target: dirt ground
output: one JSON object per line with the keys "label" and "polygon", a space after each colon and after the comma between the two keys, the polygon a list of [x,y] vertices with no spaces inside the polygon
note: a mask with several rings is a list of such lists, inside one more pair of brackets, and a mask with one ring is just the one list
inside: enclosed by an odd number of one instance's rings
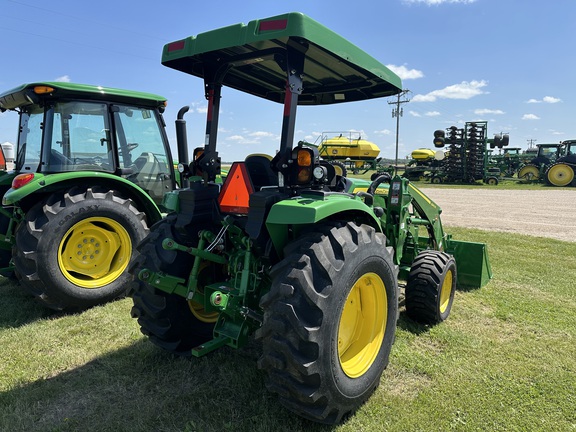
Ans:
{"label": "dirt ground", "polygon": [[421,190],[442,208],[442,222],[444,226],[456,226],[525,234],[576,242],[576,189],[516,190],[474,189],[422,188]]}

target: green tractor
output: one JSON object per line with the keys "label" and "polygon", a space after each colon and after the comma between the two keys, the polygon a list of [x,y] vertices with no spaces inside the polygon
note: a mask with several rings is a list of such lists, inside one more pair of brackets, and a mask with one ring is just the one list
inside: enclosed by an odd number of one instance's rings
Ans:
{"label": "green tractor", "polygon": [[[291,13],[218,29],[167,44],[163,52],[162,64],[203,79],[208,103],[205,147],[196,150],[191,164],[180,170],[190,181],[190,187],[168,193],[165,203],[174,210],[154,226],[138,248],[139,255],[130,269],[135,275],[132,315],[152,343],[176,355],[200,357],[224,346],[240,349],[254,336],[263,346],[258,366],[266,375],[268,390],[277,394],[282,404],[302,417],[326,424],[336,424],[371,397],[388,362],[399,315],[400,285],[404,286],[406,314],[418,322],[434,325],[449,317],[456,285],[479,288],[489,281],[491,272],[485,244],[454,240],[442,230],[439,207],[403,177],[383,175],[371,182],[338,175],[331,163],[322,160],[316,147],[293,143],[298,105],[324,105],[386,97],[401,92],[401,80],[385,66],[337,34],[302,14]],[[217,147],[218,115],[224,85],[284,105],[280,144],[273,158],[254,154],[233,163],[221,188],[214,182],[221,168]]]}
{"label": "green tractor", "polygon": [[175,189],[175,172],[162,116],[167,101],[163,97],[146,93],[60,82],[39,82],[24,85],[0,94],[0,109],[18,111],[20,120],[15,170],[0,173],[0,195],[4,196],[0,212],[0,267],[4,275],[17,277],[23,287],[45,305],[56,310],[74,311],[100,304],[126,294],[131,276],[126,270],[135,252],[135,245],[147,235],[150,226],[161,219],[163,210],[162,203],[165,194]]}
{"label": "green tractor", "polygon": [[557,144],[536,144],[537,154],[521,167],[520,168],[517,175],[519,179],[526,181],[540,181],[545,179],[547,170],[563,153],[563,147],[561,143]]}
{"label": "green tractor", "polygon": [[576,185],[576,140],[567,140],[556,144],[536,144],[537,153],[530,161],[522,166],[518,173],[518,178],[527,181],[544,181],[548,184],[554,186],[562,187],[570,185]]}

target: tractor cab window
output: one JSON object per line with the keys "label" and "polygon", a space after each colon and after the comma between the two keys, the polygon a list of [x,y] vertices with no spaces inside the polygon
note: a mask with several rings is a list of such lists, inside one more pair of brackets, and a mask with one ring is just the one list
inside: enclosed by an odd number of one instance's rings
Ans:
{"label": "tractor cab window", "polygon": [[48,109],[47,122],[47,132],[51,131],[51,138],[48,146],[44,147],[42,172],[50,172],[77,171],[81,170],[114,172],[111,148],[110,130],[107,105],[102,103],[80,102],[60,102]]}
{"label": "tractor cab window", "polygon": [[148,109],[125,106],[115,106],[113,110],[116,128],[116,137],[118,144],[119,165],[126,178],[144,189],[157,203],[161,203],[165,192],[171,190],[173,182],[171,163],[162,133],[163,127],[156,111]]}
{"label": "tractor cab window", "polygon": [[544,156],[549,159],[553,159],[552,160],[556,158],[558,149],[555,147],[541,147],[541,155]]}
{"label": "tractor cab window", "polygon": [[16,165],[16,169],[23,172],[27,171],[32,172],[37,171],[39,166],[42,140],[42,134],[44,115],[44,110],[38,107],[34,107],[27,111],[23,111],[20,116],[20,127],[18,141],[18,145]]}

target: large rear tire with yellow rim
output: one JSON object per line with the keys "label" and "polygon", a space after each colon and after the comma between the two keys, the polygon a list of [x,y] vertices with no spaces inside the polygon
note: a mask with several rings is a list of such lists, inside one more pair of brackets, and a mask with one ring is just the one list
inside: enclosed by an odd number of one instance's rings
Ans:
{"label": "large rear tire with yellow rim", "polygon": [[[163,240],[169,238],[188,246],[198,246],[198,232],[187,232],[181,227],[177,227],[178,214],[171,214],[151,227],[150,233],[138,247],[139,254],[130,268],[135,277],[132,283],[132,293],[133,305],[131,313],[133,318],[136,318],[142,333],[147,336],[153,344],[173,354],[186,357],[191,356],[192,349],[212,339],[214,327],[218,318],[218,313],[205,311],[202,305],[188,300],[180,295],[168,293],[139,280],[136,276],[140,270],[145,268],[155,273],[162,272],[184,279],[188,278],[192,269],[194,257],[186,252],[175,250],[167,250],[162,247]],[[199,288],[203,287],[203,282],[212,282],[219,279],[215,274],[220,269],[210,266],[201,268],[199,275]]]}
{"label": "large rear tire with yellow rim", "polygon": [[447,253],[433,250],[427,250],[418,254],[411,267],[405,291],[405,302],[407,315],[414,320],[421,323],[434,325],[448,319],[453,303],[457,277],[455,259]]}
{"label": "large rear tire with yellow rim", "polygon": [[540,174],[540,172],[539,167],[533,164],[527,164],[520,168],[520,169],[517,175],[518,178],[527,181],[535,181],[539,180]]}
{"label": "large rear tire with yellow rim", "polygon": [[301,416],[321,423],[336,424],[363,404],[378,386],[382,372],[386,368],[395,333],[398,307],[397,268],[392,261],[392,248],[386,247],[386,237],[368,225],[342,224],[334,226],[321,226],[302,236],[286,248],[284,259],[272,269],[272,284],[270,292],[262,298],[260,305],[264,311],[263,323],[256,335],[262,342],[263,352],[258,365],[267,373],[267,388],[278,395],[281,403]]}
{"label": "large rear tire with yellow rim", "polygon": [[569,165],[565,163],[559,162],[552,165],[547,169],[546,174],[546,178],[548,183],[554,186],[561,187],[568,186],[574,181],[575,177],[575,173],[573,168]]}
{"label": "large rear tire with yellow rim", "polygon": [[137,209],[133,202],[116,191],[100,187],[89,188],[78,186],[65,191],[54,193],[32,207],[16,230],[13,254],[15,269],[22,287],[33,295],[44,305],[56,310],[75,311],[85,309],[126,295],[131,277],[127,270],[128,266],[134,255],[135,245],[144,238],[148,231],[145,215]]}

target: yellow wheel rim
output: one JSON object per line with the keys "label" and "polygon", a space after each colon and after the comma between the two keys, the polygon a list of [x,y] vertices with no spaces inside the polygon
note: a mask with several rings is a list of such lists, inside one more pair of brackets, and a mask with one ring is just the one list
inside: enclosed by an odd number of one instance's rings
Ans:
{"label": "yellow wheel rim", "polygon": [[[206,323],[215,323],[218,319],[220,312],[218,311],[207,312],[202,304],[195,301],[189,300],[188,305],[191,312],[199,321]],[[198,275],[199,283],[198,290],[200,293],[204,293],[204,288],[205,284],[212,282],[210,279],[206,279],[206,277],[203,277],[205,270],[209,268],[209,264],[205,261],[200,264],[199,274]]]}
{"label": "yellow wheel rim", "polygon": [[439,304],[440,313],[445,313],[449,305],[453,286],[453,274],[451,270],[449,270],[446,275],[443,282],[440,293],[440,306]]}
{"label": "yellow wheel rim", "polygon": [[340,364],[345,374],[353,379],[365,374],[374,362],[382,345],[385,333],[387,320],[387,297],[384,282],[376,273],[366,273],[355,282],[346,300],[340,319],[338,334],[338,352]]}
{"label": "yellow wheel rim", "polygon": [[527,165],[522,168],[518,173],[518,177],[521,178],[528,180],[535,180],[539,178],[539,170],[536,166],[532,165]]}
{"label": "yellow wheel rim", "polygon": [[58,265],[65,278],[75,285],[88,289],[99,288],[116,280],[126,269],[129,263],[132,252],[132,244],[129,234],[123,226],[110,218],[102,217],[93,217],[82,220],[69,229],[60,242],[58,250]]}
{"label": "yellow wheel rim", "polygon": [[219,312],[207,312],[202,305],[198,303],[193,301],[189,301],[188,303],[190,310],[195,317],[200,321],[206,323],[215,323],[219,316]]}
{"label": "yellow wheel rim", "polygon": [[566,186],[571,183],[574,178],[574,172],[571,167],[565,164],[558,164],[551,167],[548,172],[548,179],[552,185],[559,186]]}

